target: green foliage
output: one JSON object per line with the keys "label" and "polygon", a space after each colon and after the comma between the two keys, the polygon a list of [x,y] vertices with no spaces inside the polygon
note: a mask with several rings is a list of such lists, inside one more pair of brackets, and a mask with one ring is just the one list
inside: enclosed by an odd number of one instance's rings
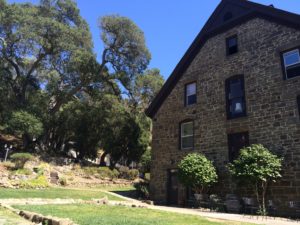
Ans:
{"label": "green foliage", "polygon": [[10,156],[11,160],[15,163],[15,168],[18,169],[23,169],[26,162],[33,159],[34,157],[29,153],[15,153]]}
{"label": "green foliage", "polygon": [[276,179],[280,177],[281,165],[282,160],[272,153],[262,145],[259,144],[255,144],[248,147],[241,149],[239,157],[233,163],[228,165],[231,173],[238,178],[251,182],[262,181],[271,181],[275,182]]}
{"label": "green foliage", "polygon": [[82,168],[85,174],[90,176],[94,176],[98,178],[104,179],[105,178],[113,179],[118,178],[119,174],[119,172],[115,169],[112,170],[107,167],[84,167]]}
{"label": "green foliage", "polygon": [[27,112],[23,111],[17,111],[13,112],[11,117],[9,121],[8,122],[8,126],[11,133],[19,135],[27,134],[28,135],[32,138],[33,137],[37,137],[42,134],[43,130],[43,125],[41,121],[35,116]]}
{"label": "green foliage", "polygon": [[2,166],[6,168],[8,170],[13,170],[15,168],[15,164],[9,161],[5,162],[0,163],[0,166]]}
{"label": "green foliage", "polygon": [[144,153],[141,158],[141,162],[140,160],[141,165],[141,169],[143,173],[148,173],[150,172],[151,160],[151,151],[149,147]]}
{"label": "green foliage", "polygon": [[201,193],[204,189],[204,188],[208,187],[217,182],[218,177],[216,171],[215,167],[214,167],[212,162],[207,159],[204,155],[195,153],[191,153],[193,154],[189,154],[179,163],[178,168],[178,176],[181,182],[188,187],[190,187],[194,189],[196,193]]}
{"label": "green foliage", "polygon": [[128,18],[115,15],[102,17],[99,21],[99,27],[101,30],[101,38],[104,44],[105,49],[103,53],[103,57],[104,61],[110,63],[115,71],[115,76],[122,84],[127,90],[131,90],[134,79],[136,75],[142,73],[146,68],[149,63],[151,57],[150,53],[145,44],[145,40],[143,32]]}
{"label": "green foliage", "polygon": [[64,177],[60,177],[58,181],[58,183],[62,186],[67,186],[67,179]]}
{"label": "green foliage", "polygon": [[[79,159],[94,158],[100,148],[112,156],[113,165],[123,158],[127,164],[133,161],[138,162],[150,143],[150,128],[151,122],[142,111],[158,91],[163,82],[162,77],[157,69],[144,72],[148,65],[151,57],[146,45],[144,35],[137,25],[129,19],[121,16],[105,16],[99,20],[99,26],[104,47],[99,63],[93,51],[93,44],[88,24],[81,16],[75,1],[71,0],[41,0],[39,4],[21,3],[10,4],[5,1],[0,0],[0,109],[0,119],[1,129],[11,133],[23,136],[23,149],[37,149],[63,155],[70,149],[75,149]],[[33,137],[38,138],[38,142],[33,142]],[[123,92],[129,96],[124,97]]]}
{"label": "green foliage", "polygon": [[158,69],[153,69],[145,71],[145,73],[138,75],[135,82],[133,94],[136,102],[142,110],[145,110],[152,101],[156,95],[160,90],[164,83],[164,79],[162,75],[160,74],[160,70]]}
{"label": "green foliage", "polygon": [[239,157],[231,164],[227,165],[231,174],[239,180],[250,184],[253,188],[253,190],[257,197],[257,199],[260,205],[260,213],[264,215],[266,214],[265,201],[265,197],[267,186],[269,182],[275,182],[281,175],[282,159],[277,156],[273,154],[266,148],[260,144],[255,144],[248,147],[241,149]]}
{"label": "green foliage", "polygon": [[19,187],[22,188],[30,189],[39,188],[45,188],[49,187],[49,184],[47,179],[44,175],[40,175],[38,176],[34,179],[26,181],[22,181],[19,183]]}
{"label": "green foliage", "polygon": [[33,172],[29,169],[25,168],[21,169],[18,169],[13,171],[12,173],[18,175],[32,175]]}
{"label": "green foliage", "polygon": [[150,123],[146,118],[144,114],[136,114],[128,112],[125,108],[120,107],[112,116],[108,122],[108,125],[105,131],[103,140],[101,144],[105,152],[110,154],[111,158],[112,166],[118,162],[122,159],[126,159],[126,164],[129,165],[132,161],[139,162],[142,156],[146,150],[150,143]]}
{"label": "green foliage", "polygon": [[129,169],[129,168],[125,166],[121,166],[118,168],[119,174],[119,178],[131,180],[133,180],[137,178],[139,174],[139,171],[135,169]]}
{"label": "green foliage", "polygon": [[139,183],[134,183],[134,186],[140,198],[147,199],[149,199],[150,196],[149,191],[149,183],[145,182],[137,182]]}

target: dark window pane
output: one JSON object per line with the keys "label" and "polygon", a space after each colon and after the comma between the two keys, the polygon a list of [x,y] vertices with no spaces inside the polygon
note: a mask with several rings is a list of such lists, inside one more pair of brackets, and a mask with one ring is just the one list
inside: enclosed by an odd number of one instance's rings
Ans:
{"label": "dark window pane", "polygon": [[196,102],[196,83],[190,83],[185,86],[185,105],[189,105],[197,103]]}
{"label": "dark window pane", "polygon": [[237,46],[237,38],[236,37],[228,39],[228,47],[232,47]]}
{"label": "dark window pane", "polygon": [[228,136],[229,159],[230,163],[231,162],[237,158],[240,152],[240,149],[249,146],[249,136],[248,132],[246,132],[242,133],[230,134]]}
{"label": "dark window pane", "polygon": [[227,54],[228,55],[234,54],[234,53],[238,52],[238,44],[237,37],[231,37],[233,38],[228,38],[226,42]]}
{"label": "dark window pane", "polygon": [[237,53],[238,49],[237,50],[237,46],[233,46],[233,47],[228,48],[228,54],[230,55],[236,53]]}
{"label": "dark window pane", "polygon": [[190,137],[182,137],[181,141],[182,145],[182,149],[191,148],[193,147],[193,136],[188,136]]}
{"label": "dark window pane", "polygon": [[229,98],[231,99],[236,97],[240,97],[243,96],[243,91],[244,93],[243,89],[242,80],[238,79],[236,80],[234,80],[230,82],[230,94]]}
{"label": "dark window pane", "polygon": [[187,97],[187,105],[195,104],[196,102],[196,94],[192,95],[191,95]]}
{"label": "dark window pane", "polygon": [[243,76],[237,76],[227,79],[226,81],[226,97],[227,117],[229,119],[244,116],[246,115],[246,107],[244,85],[244,81]]}
{"label": "dark window pane", "polygon": [[296,64],[298,65],[291,66],[286,68],[286,72],[287,78],[292,78],[298,76],[300,76],[300,64]]}
{"label": "dark window pane", "polygon": [[297,98],[298,110],[299,116],[300,118],[300,94]]}

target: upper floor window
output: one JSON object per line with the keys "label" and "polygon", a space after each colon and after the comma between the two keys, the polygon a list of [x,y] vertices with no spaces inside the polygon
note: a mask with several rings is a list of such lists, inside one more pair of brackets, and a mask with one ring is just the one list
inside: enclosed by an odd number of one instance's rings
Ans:
{"label": "upper floor window", "polygon": [[238,52],[238,40],[236,35],[231,37],[230,37],[226,39],[226,47],[227,55],[231,55],[234,54]]}
{"label": "upper floor window", "polygon": [[289,51],[282,54],[283,62],[284,66],[285,78],[287,79],[292,78],[298,76],[300,76],[300,58],[299,49],[296,49]]}
{"label": "upper floor window", "polygon": [[229,155],[229,161],[231,162],[236,159],[238,158],[240,151],[242,148],[250,146],[249,145],[249,136],[248,132],[242,132],[244,133],[240,133],[228,134],[228,146],[229,152],[228,157]]}
{"label": "upper floor window", "polygon": [[297,97],[297,102],[298,108],[299,118],[300,116],[300,95],[298,96]]}
{"label": "upper floor window", "polygon": [[225,84],[226,88],[226,98],[227,118],[230,119],[245,116],[246,116],[246,105],[245,96],[244,81],[244,77],[243,75],[239,75],[230,78],[226,80]]}
{"label": "upper floor window", "polygon": [[189,149],[193,148],[194,144],[194,125],[193,121],[188,121],[190,122],[185,122],[181,123],[180,128],[180,148],[183,149]]}
{"label": "upper floor window", "polygon": [[190,105],[195,104],[197,100],[196,93],[196,82],[192,82],[194,83],[190,83],[185,86],[185,105]]}

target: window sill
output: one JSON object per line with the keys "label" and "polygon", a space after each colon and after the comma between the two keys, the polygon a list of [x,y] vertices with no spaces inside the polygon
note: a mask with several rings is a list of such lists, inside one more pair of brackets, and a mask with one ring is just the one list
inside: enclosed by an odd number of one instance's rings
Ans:
{"label": "window sill", "polygon": [[178,149],[181,151],[193,151],[194,149],[194,147],[190,147],[192,148],[184,148]]}
{"label": "window sill", "polygon": [[227,117],[228,122],[229,121],[237,119],[241,119],[246,118],[249,116],[246,114],[242,115],[233,117]]}
{"label": "window sill", "polygon": [[285,80],[288,81],[293,80],[291,81],[298,79],[300,79],[300,75],[290,78],[285,77],[284,81]]}
{"label": "window sill", "polygon": [[196,106],[198,104],[196,103],[188,105],[184,105],[184,108],[191,108]]}

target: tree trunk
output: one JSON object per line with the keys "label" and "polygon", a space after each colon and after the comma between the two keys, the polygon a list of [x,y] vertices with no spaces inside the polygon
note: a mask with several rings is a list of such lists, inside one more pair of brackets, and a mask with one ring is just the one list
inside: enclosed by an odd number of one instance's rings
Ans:
{"label": "tree trunk", "polygon": [[107,155],[107,153],[105,152],[101,155],[100,160],[100,164],[98,165],[102,166],[106,166],[105,158]]}

